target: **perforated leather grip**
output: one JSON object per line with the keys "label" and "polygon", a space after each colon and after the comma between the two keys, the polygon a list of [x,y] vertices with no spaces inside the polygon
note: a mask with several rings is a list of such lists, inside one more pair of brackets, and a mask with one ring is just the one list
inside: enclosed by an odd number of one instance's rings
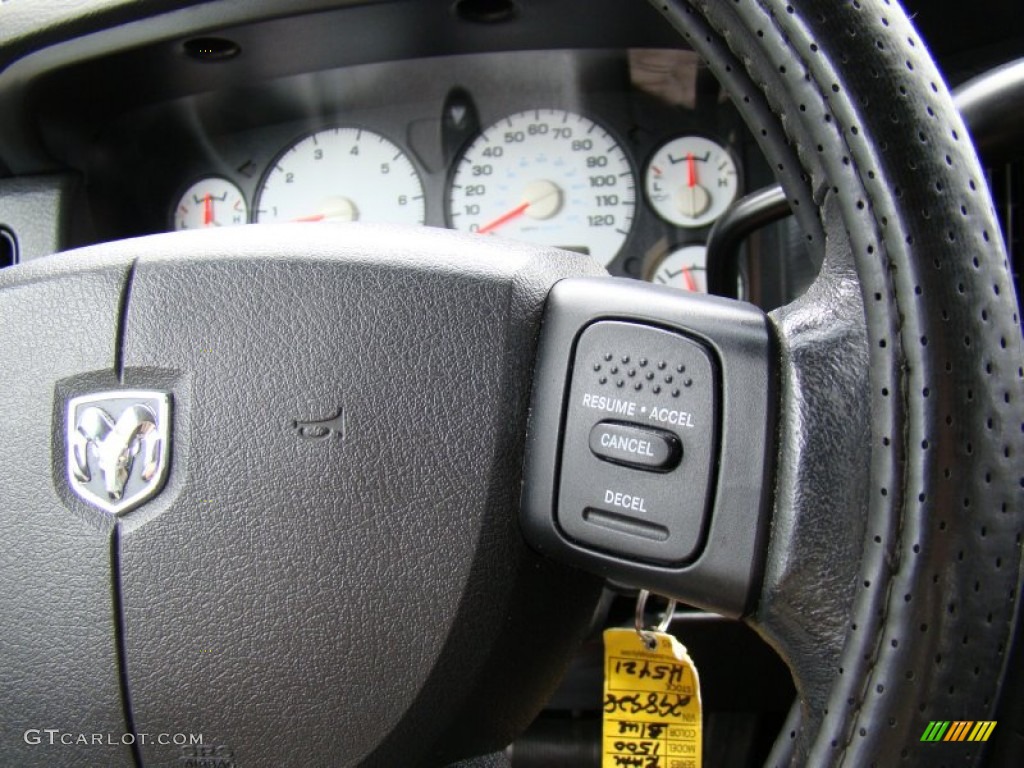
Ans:
{"label": "perforated leather grip", "polygon": [[[812,246],[828,254],[822,278],[805,300],[773,315],[783,341],[783,411],[774,531],[758,628],[782,650],[795,674],[802,701],[802,726],[782,734],[775,758],[781,763],[869,765],[872,761],[924,764],[937,758],[919,738],[929,719],[985,719],[995,706],[1018,606],[1022,517],[1022,344],[1012,283],[981,169],[960,118],[922,41],[895,3],[736,0],[716,3],[656,3],[709,62],[747,118],[775,168]],[[969,763],[982,753],[976,745],[957,754]]]}

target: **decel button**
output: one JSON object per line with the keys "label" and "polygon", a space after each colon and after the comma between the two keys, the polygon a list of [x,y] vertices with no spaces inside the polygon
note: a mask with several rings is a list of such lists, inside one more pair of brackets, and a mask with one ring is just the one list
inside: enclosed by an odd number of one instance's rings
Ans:
{"label": "decel button", "polygon": [[669,471],[679,463],[682,453],[682,447],[678,438],[672,433],[618,422],[603,421],[596,424],[590,431],[589,442],[590,449],[595,456],[614,463],[650,471]]}

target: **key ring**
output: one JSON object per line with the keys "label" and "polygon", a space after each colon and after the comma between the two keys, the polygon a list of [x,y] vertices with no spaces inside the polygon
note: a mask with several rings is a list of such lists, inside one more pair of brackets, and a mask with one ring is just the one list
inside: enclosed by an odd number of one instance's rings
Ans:
{"label": "key ring", "polygon": [[651,594],[648,590],[640,590],[637,601],[635,612],[635,628],[648,650],[653,651],[657,646],[657,638],[655,633],[662,633],[666,631],[671,623],[677,603],[675,599],[668,599],[667,605],[664,616],[653,630],[646,628],[644,618],[647,601]]}

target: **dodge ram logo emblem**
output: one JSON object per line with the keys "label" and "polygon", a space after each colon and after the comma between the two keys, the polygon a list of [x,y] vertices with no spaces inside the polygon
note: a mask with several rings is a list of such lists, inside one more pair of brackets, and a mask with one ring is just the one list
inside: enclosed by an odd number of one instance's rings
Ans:
{"label": "dodge ram logo emblem", "polygon": [[170,442],[170,396],[163,392],[116,390],[73,398],[68,403],[66,424],[68,477],[71,487],[79,497],[111,514],[118,515],[138,506],[156,494],[160,490],[166,475]]}

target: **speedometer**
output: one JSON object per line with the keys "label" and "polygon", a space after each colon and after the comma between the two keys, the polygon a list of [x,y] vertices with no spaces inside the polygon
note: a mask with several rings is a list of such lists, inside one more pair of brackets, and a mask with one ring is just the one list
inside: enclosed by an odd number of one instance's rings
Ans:
{"label": "speedometer", "polygon": [[547,109],[516,113],[487,128],[466,150],[456,167],[448,199],[450,226],[463,231],[498,235],[588,253],[605,266],[615,258],[630,232],[635,210],[636,195],[634,174],[625,152],[608,131],[587,117],[561,110]]}
{"label": "speedometer", "polygon": [[341,127],[321,131],[298,141],[279,156],[265,176],[258,195],[256,218],[257,222],[280,221],[362,221],[409,224],[424,224],[424,192],[418,173],[405,153],[385,137],[364,129]]}

